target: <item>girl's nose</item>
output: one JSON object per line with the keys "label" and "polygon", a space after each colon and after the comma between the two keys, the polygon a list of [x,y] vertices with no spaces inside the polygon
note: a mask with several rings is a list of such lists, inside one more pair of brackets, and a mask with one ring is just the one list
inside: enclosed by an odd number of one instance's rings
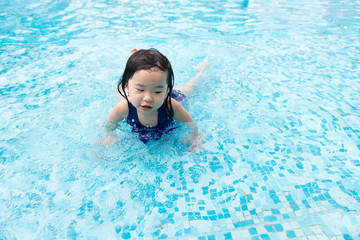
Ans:
{"label": "girl's nose", "polygon": [[152,94],[151,93],[147,93],[145,94],[143,100],[144,98],[144,101],[148,102],[152,102],[153,100]]}

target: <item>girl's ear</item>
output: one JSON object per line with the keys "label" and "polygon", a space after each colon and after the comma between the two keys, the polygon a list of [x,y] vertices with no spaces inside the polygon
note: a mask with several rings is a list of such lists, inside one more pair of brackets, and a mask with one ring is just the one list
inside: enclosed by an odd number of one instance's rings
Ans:
{"label": "girl's ear", "polygon": [[128,83],[125,83],[125,88],[124,86],[125,93],[123,93],[127,96],[129,96],[129,92]]}

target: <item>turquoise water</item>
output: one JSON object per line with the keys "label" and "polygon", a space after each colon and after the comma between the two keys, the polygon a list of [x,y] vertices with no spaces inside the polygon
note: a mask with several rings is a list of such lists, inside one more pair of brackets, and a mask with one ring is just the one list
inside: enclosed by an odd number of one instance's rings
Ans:
{"label": "turquoise water", "polygon": [[[360,98],[360,2],[335,0],[275,1],[170,1],[85,1],[8,1],[0,0],[0,239],[239,239],[360,239]],[[188,153],[184,144],[188,130],[182,127],[160,141],[144,144],[132,136],[128,126],[122,125],[118,133],[121,141],[107,150],[96,144],[103,135],[103,126],[110,110],[118,100],[114,93],[129,53],[132,47],[143,48],[155,47],[169,57],[174,69],[176,83],[178,87],[196,73],[194,66],[205,60],[212,63],[186,105],[207,139],[200,153]]]}

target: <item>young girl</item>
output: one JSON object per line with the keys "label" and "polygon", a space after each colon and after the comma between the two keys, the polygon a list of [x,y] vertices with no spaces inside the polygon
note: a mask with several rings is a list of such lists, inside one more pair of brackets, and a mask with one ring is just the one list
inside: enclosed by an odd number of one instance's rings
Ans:
{"label": "young girl", "polygon": [[189,81],[179,90],[173,89],[174,81],[174,74],[170,63],[168,59],[156,49],[140,50],[132,49],[123,74],[118,85],[118,91],[123,97],[110,112],[106,126],[107,142],[111,142],[116,141],[111,133],[117,128],[118,122],[126,119],[127,123],[132,126],[132,131],[138,133],[140,140],[145,143],[151,140],[157,140],[161,138],[162,134],[166,133],[173,129],[174,120],[184,123],[192,130],[189,139],[191,142],[191,150],[195,150],[201,145],[200,135],[198,134],[197,127],[189,113],[184,108],[181,104],[186,95],[190,93],[204,71],[208,67],[208,63],[197,66],[197,75]]}

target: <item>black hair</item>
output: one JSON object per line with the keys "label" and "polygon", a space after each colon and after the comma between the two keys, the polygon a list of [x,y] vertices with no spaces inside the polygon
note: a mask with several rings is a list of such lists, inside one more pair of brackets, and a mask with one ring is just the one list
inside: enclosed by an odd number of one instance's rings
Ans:
{"label": "black hair", "polygon": [[119,82],[117,87],[119,92],[127,101],[130,107],[130,103],[126,95],[125,91],[125,87],[129,80],[133,77],[134,73],[140,70],[149,70],[153,68],[157,68],[162,71],[167,73],[167,77],[168,93],[165,100],[167,110],[170,118],[174,118],[174,113],[171,102],[171,94],[173,89],[174,81],[174,75],[170,61],[161,53],[157,50],[153,48],[147,50],[143,49],[137,51],[130,56],[128,60],[123,74]]}

